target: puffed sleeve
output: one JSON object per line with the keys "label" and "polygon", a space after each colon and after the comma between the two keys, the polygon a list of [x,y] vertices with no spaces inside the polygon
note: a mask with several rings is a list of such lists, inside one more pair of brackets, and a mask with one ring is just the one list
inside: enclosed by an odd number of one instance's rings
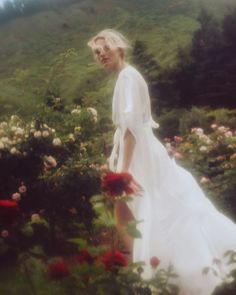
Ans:
{"label": "puffed sleeve", "polygon": [[127,74],[121,77],[119,87],[120,87],[119,96],[119,124],[124,134],[127,128],[129,129],[136,139],[141,129],[143,121],[142,115],[144,110],[143,111],[142,100],[141,95],[139,89],[140,87],[138,78],[136,76]]}

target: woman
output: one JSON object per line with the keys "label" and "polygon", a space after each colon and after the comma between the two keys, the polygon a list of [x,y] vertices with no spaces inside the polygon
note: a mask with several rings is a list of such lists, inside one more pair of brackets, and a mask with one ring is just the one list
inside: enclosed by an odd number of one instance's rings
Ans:
{"label": "woman", "polygon": [[[170,158],[165,148],[155,136],[152,129],[158,128],[158,124],[152,120],[149,94],[147,84],[141,74],[132,66],[125,62],[126,51],[129,45],[126,40],[120,33],[113,30],[107,29],[99,33],[87,43],[92,49],[96,59],[105,68],[118,74],[113,96],[112,113],[113,122],[117,127],[114,137],[114,146],[109,160],[111,171],[125,171],[131,173],[134,179],[131,185],[134,191],[133,201],[126,204],[120,202],[115,209],[118,230],[122,233],[126,246],[132,253],[133,261],[145,261],[146,265],[143,276],[148,279],[151,275],[151,270],[148,266],[150,257],[155,256],[159,257],[161,261],[160,267],[164,268],[172,264],[178,276],[177,282],[183,295],[209,295],[220,282],[229,270],[223,258],[224,253],[229,249],[236,250],[236,226],[232,221],[216,210],[213,204],[206,197],[191,174],[175,163],[174,159]],[[125,224],[132,218],[142,221],[138,226],[143,238],[133,240],[124,232]],[[202,271],[206,266],[211,266],[213,261],[218,277],[211,272],[206,276]]]}

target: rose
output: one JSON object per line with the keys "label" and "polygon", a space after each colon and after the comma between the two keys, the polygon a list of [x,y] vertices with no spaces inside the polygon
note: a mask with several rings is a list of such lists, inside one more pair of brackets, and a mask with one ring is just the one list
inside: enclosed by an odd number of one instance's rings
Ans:
{"label": "rose", "polygon": [[54,146],[60,146],[61,144],[61,139],[59,138],[54,138],[52,143],[53,143]]}
{"label": "rose", "polygon": [[40,215],[36,213],[35,213],[31,215],[31,222],[34,223],[40,221]]}
{"label": "rose", "polygon": [[46,130],[45,129],[42,133],[42,135],[44,138],[49,136],[49,132]]}
{"label": "rose", "polygon": [[35,139],[36,138],[40,138],[42,135],[41,131],[35,131],[34,134]]}
{"label": "rose", "polygon": [[1,237],[3,238],[7,238],[9,236],[9,232],[6,230],[2,230],[1,233]]}
{"label": "rose", "polygon": [[202,146],[198,149],[202,152],[207,152],[207,147],[206,146]]}
{"label": "rose", "polygon": [[18,189],[20,193],[24,193],[28,190],[27,189],[25,185],[21,185]]}
{"label": "rose", "polygon": [[150,258],[150,266],[151,264],[152,268],[156,269],[154,268],[158,268],[157,267],[160,263],[159,257],[158,259],[156,256],[154,256]]}
{"label": "rose", "polygon": [[54,262],[48,264],[48,274],[50,279],[53,280],[60,280],[64,278],[69,276],[70,275],[70,271],[68,267],[64,261],[62,260]]}
{"label": "rose", "polygon": [[17,192],[13,194],[12,193],[11,199],[12,197],[12,200],[16,201],[20,201],[21,197],[21,194]]}
{"label": "rose", "polygon": [[55,158],[51,156],[44,156],[44,164],[46,167],[47,168],[55,167],[57,166],[57,162]]}
{"label": "rose", "polygon": [[176,143],[181,143],[183,140],[183,138],[179,136],[174,136],[174,139]]}
{"label": "rose", "polygon": [[87,250],[83,249],[85,250],[81,250],[78,255],[77,255],[74,257],[76,262],[79,264],[88,263],[88,264],[92,264],[94,261],[96,259],[92,256],[90,254]]}
{"label": "rose", "polygon": [[203,176],[202,178],[201,176],[200,183],[203,184],[207,183],[211,180],[208,178]]}
{"label": "rose", "polygon": [[124,267],[128,265],[128,260],[125,255],[121,252],[117,250],[113,250],[115,251],[109,251],[105,253],[102,257],[102,261],[103,265],[107,271],[117,271],[120,267]]}
{"label": "rose", "polygon": [[16,202],[12,200],[0,200],[0,222],[4,223],[5,224],[10,224],[14,222],[18,217],[20,212],[17,202]]}
{"label": "rose", "polygon": [[129,186],[129,185],[133,178],[132,177],[129,173],[119,173],[109,172],[105,174],[105,175],[102,179],[102,187],[107,193],[110,196],[116,197],[117,196],[121,196],[125,194],[131,194],[134,192],[133,191]]}

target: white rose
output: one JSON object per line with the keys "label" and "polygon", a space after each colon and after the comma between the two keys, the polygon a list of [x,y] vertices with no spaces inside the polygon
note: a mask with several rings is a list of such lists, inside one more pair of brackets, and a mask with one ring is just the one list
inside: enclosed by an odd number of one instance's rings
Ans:
{"label": "white rose", "polygon": [[11,131],[15,132],[17,128],[16,126],[12,126],[11,129]]}
{"label": "white rose", "polygon": [[207,147],[206,146],[202,146],[198,149],[202,152],[206,152],[207,151]]}
{"label": "white rose", "polygon": [[49,136],[49,132],[46,130],[45,129],[42,133],[42,135],[44,138]]}
{"label": "white rose", "polygon": [[10,142],[9,138],[7,137],[2,137],[1,140],[4,144],[9,144]]}
{"label": "white rose", "polygon": [[91,113],[93,116],[94,122],[97,122],[97,116],[98,114],[96,109],[90,107],[86,109],[88,110],[87,111]]}
{"label": "white rose", "polygon": [[56,167],[57,166],[57,162],[55,158],[51,156],[44,156],[45,165],[48,167],[52,166],[50,167]]}
{"label": "white rose", "polygon": [[13,194],[12,193],[11,199],[12,197],[12,200],[16,201],[20,201],[21,197],[21,194],[17,192]]}
{"label": "white rose", "polygon": [[31,215],[31,222],[34,222],[32,223],[39,221],[40,219],[40,215],[36,213],[35,213]]}
{"label": "white rose", "polygon": [[18,150],[14,147],[10,149],[10,153],[13,154],[17,154],[18,152]]}
{"label": "white rose", "polygon": [[201,176],[200,183],[203,184],[207,183],[211,180],[208,178],[203,176],[202,178]]}
{"label": "white rose", "polygon": [[17,129],[16,127],[15,134],[15,135],[19,136],[17,135],[23,135],[24,134],[24,130],[22,128],[18,127]]}
{"label": "white rose", "polygon": [[7,122],[4,121],[0,123],[0,127],[3,128],[7,127],[8,126]]}
{"label": "white rose", "polygon": [[40,138],[42,135],[41,131],[35,131],[34,134],[35,139],[36,138]]}
{"label": "white rose", "polygon": [[68,139],[72,142],[76,141],[75,140],[75,138],[74,134],[70,133],[68,136]]}
{"label": "white rose", "polygon": [[60,146],[61,144],[61,139],[59,138],[54,138],[52,143],[53,143],[54,146]]}
{"label": "white rose", "polygon": [[226,131],[228,132],[225,132],[224,136],[225,134],[225,137],[232,137],[233,135],[234,134],[230,131]]}

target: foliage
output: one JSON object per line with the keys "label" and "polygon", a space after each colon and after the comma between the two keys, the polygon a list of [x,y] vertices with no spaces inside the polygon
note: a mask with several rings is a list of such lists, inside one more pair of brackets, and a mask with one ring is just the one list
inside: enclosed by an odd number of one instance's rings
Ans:
{"label": "foliage", "polygon": [[191,129],[191,133],[186,135],[185,138],[177,136],[175,136],[173,140],[166,138],[166,146],[171,155],[173,156],[194,172],[203,186],[209,196],[214,199],[214,203],[225,211],[235,219],[236,207],[234,198],[236,189],[235,182],[236,168],[236,135],[235,130],[224,126],[213,123],[207,133],[202,128],[196,127]]}

